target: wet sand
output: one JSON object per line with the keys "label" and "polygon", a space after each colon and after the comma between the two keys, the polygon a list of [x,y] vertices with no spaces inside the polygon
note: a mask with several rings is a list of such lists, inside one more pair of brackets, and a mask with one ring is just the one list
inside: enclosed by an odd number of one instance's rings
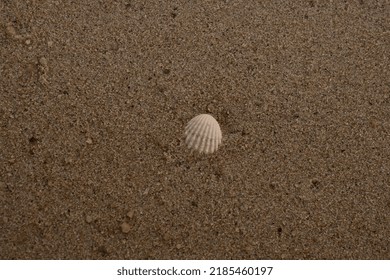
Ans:
{"label": "wet sand", "polygon": [[[390,7],[388,1],[335,1],[331,4],[315,1],[11,1],[0,1],[0,259],[390,259],[390,35]],[[201,112],[213,115],[221,125],[223,136],[222,147],[213,155],[200,155],[186,149],[183,134],[186,123]]]}

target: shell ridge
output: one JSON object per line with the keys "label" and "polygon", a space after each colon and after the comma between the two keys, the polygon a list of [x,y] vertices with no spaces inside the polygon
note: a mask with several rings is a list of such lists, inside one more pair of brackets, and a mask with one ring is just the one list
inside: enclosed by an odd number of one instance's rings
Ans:
{"label": "shell ridge", "polygon": [[204,117],[203,117],[201,122],[201,125],[197,131],[196,131],[198,138],[197,144],[195,148],[197,150],[202,151],[203,145],[203,140],[205,136],[205,131],[207,130],[208,124]]}
{"label": "shell ridge", "polygon": [[207,125],[204,131],[202,142],[202,145],[201,150],[205,151],[206,154],[208,149],[208,144],[207,144],[209,140],[210,134],[210,133],[214,132],[212,131],[212,127],[208,122]]}
{"label": "shell ridge", "polygon": [[189,134],[190,146],[190,148],[197,149],[198,149],[200,139],[201,135],[198,132],[203,123],[199,122],[191,129],[191,130]]}
{"label": "shell ridge", "polygon": [[193,119],[189,122],[193,121],[192,122],[191,126],[187,129],[187,136],[186,143],[187,141],[189,142],[188,144],[189,148],[193,148],[197,149],[194,146],[196,145],[199,136],[197,134],[198,129],[202,124],[199,120],[199,116]]}
{"label": "shell ridge", "polygon": [[215,141],[214,141],[217,134],[217,129],[216,131],[215,126],[212,131],[212,135],[211,136],[208,140],[208,143],[207,152],[211,153],[214,152],[215,145]]}

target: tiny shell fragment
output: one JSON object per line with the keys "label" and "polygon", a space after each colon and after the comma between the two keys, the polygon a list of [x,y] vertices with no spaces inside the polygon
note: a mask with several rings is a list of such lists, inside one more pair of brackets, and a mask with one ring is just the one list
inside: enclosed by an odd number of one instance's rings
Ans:
{"label": "tiny shell fragment", "polygon": [[222,133],[219,125],[215,118],[210,115],[206,114],[202,114],[197,116],[190,120],[185,129],[186,141],[188,148],[195,150],[201,153],[212,153],[216,151],[221,143],[222,139]]}

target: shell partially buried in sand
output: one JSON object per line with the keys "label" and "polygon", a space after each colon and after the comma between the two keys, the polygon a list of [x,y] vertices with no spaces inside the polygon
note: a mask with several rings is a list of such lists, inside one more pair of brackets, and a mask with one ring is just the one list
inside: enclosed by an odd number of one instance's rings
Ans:
{"label": "shell partially buried in sand", "polygon": [[199,152],[208,154],[216,151],[221,143],[222,139],[222,134],[221,129],[218,123],[215,118],[210,115],[206,114],[202,114],[195,117],[189,121],[185,129],[186,143],[189,148],[195,150]]}

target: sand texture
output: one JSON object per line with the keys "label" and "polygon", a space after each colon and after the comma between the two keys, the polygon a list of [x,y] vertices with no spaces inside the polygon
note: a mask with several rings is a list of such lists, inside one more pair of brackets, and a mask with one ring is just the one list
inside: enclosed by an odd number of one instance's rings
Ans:
{"label": "sand texture", "polygon": [[[390,1],[283,1],[227,0],[223,1],[57,0],[0,0],[0,259],[390,259]],[[189,120],[201,113],[212,114],[221,126],[223,138],[217,153],[203,155],[190,151],[185,144],[184,129]]]}

